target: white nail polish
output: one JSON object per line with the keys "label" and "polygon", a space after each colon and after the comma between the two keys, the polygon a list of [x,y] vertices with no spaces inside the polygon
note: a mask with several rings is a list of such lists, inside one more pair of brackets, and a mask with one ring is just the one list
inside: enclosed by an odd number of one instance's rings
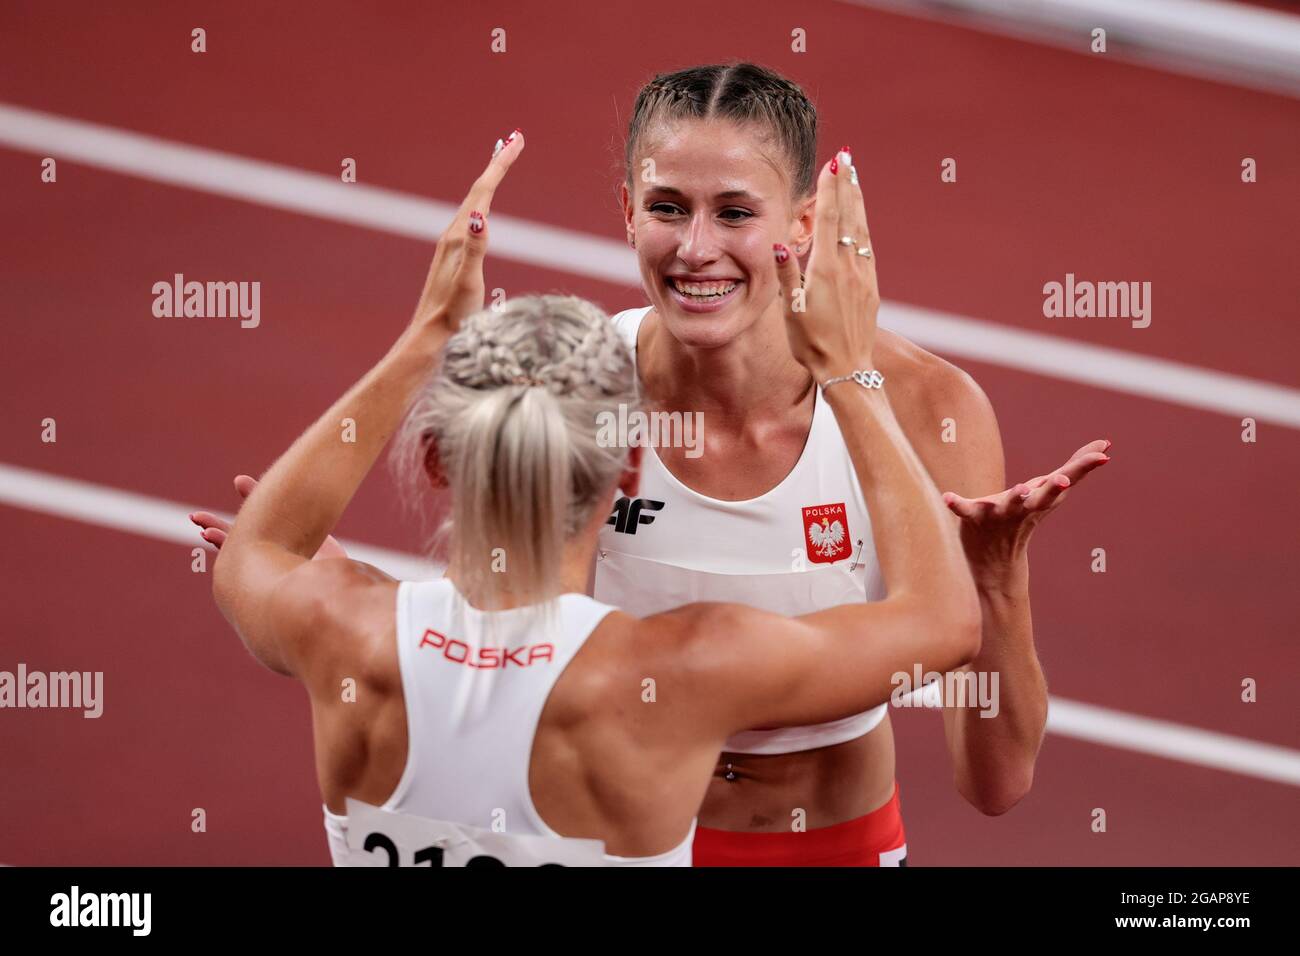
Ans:
{"label": "white nail polish", "polygon": [[504,147],[504,141],[499,138],[496,142],[493,152],[493,157],[499,154]]}

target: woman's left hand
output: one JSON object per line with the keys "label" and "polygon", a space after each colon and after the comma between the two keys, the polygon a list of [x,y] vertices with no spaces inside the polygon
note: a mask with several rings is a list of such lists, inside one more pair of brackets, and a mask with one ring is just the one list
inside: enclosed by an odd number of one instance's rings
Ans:
{"label": "woman's left hand", "polygon": [[523,133],[516,129],[502,144],[471,188],[452,221],[439,239],[431,266],[411,324],[412,330],[418,333],[434,332],[449,335],[455,333],[463,319],[483,308],[485,295],[483,262],[487,246],[487,221],[495,191],[524,147]]}
{"label": "woman's left hand", "polygon": [[1020,571],[1019,564],[1026,556],[1029,539],[1039,522],[1064,501],[1069,489],[1094,470],[1110,460],[1105,453],[1112,443],[1098,439],[1078,449],[1065,464],[1050,474],[1041,475],[997,494],[969,500],[952,492],[944,493],[943,499],[948,508],[962,519],[961,532],[963,544],[978,585],[1005,581]]}

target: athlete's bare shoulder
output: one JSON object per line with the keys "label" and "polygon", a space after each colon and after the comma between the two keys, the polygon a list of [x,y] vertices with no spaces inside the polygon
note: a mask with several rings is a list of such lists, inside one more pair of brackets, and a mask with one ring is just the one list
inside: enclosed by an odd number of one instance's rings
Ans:
{"label": "athlete's bare shoulder", "polygon": [[881,328],[877,334],[874,361],[884,376],[891,406],[910,442],[940,488],[977,496],[1001,489],[1003,478],[1003,453],[999,428],[993,405],[971,374],[894,332]]}
{"label": "athlete's bare shoulder", "polygon": [[[606,615],[583,646],[581,654],[564,672],[548,705],[548,716],[562,725],[574,725],[599,714],[614,724],[625,719],[640,727],[646,717],[670,716],[668,712],[644,713],[638,705],[659,700],[661,693],[673,688],[675,695],[683,690],[687,637],[701,629],[690,622],[697,617],[687,608],[642,618],[617,610]],[[674,713],[683,718],[688,716],[681,707]]]}
{"label": "athlete's bare shoulder", "polygon": [[603,639],[594,643],[606,657],[604,671],[618,674],[624,664],[630,664],[633,671],[645,676],[670,675],[677,682],[684,682],[715,664],[712,657],[730,654],[728,638],[737,634],[743,624],[740,619],[747,609],[737,605],[715,602],[699,602],[641,618],[619,611],[607,615],[598,632]]}
{"label": "athlete's bare shoulder", "polygon": [[[954,405],[968,408],[972,405],[987,406],[988,402],[983,390],[968,372],[890,330],[881,328],[877,333],[875,348],[875,362],[885,377],[890,395],[899,397],[906,408],[920,406],[931,409]],[[894,410],[899,413],[897,401]]]}
{"label": "athlete's bare shoulder", "polygon": [[336,558],[306,562],[288,575],[274,598],[280,620],[294,624],[283,631],[285,650],[297,664],[296,671],[310,685],[317,674],[333,675],[340,667],[351,668],[359,680],[373,687],[400,679],[392,636],[395,625],[395,599],[398,582],[371,565],[348,559]]}

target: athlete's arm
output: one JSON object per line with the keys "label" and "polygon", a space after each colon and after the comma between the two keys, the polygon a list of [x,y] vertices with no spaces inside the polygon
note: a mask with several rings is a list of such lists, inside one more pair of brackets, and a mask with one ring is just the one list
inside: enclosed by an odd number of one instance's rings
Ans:
{"label": "athlete's arm", "polygon": [[1044,736],[1048,708],[1047,685],[1035,650],[1029,590],[1028,544],[1034,529],[1046,514],[1058,507],[1077,482],[1107,460],[1104,440],[1084,445],[1060,469],[1008,488],[995,415],[976,385],[957,382],[945,403],[968,422],[967,433],[928,466],[937,483],[950,492],[943,497],[960,520],[961,538],[974,578],[982,615],[982,643],[979,655],[964,669],[981,676],[990,693],[985,699],[944,700],[945,736],[953,763],[955,788],[975,807],[990,816],[1006,812],[1027,794],[1032,785],[1035,761]]}
{"label": "athlete's arm", "polygon": [[[189,514],[190,520],[200,529],[199,534],[203,540],[220,550],[233,523],[214,513],[203,511],[198,511]],[[314,556],[312,560],[322,560],[334,558],[347,558],[348,554],[342,544],[332,535],[328,535]],[[245,500],[257,485],[257,480],[243,473],[234,478],[234,487],[241,500]]]}
{"label": "athlete's arm", "polygon": [[[403,417],[421,384],[436,367],[444,346],[462,318],[481,308],[484,300],[483,258],[486,250],[485,224],[494,191],[523,147],[521,134],[495,156],[473,187],[439,243],[414,318],[386,355],[299,437],[263,477],[243,505],[221,549],[214,569],[213,588],[218,605],[252,652],[265,666],[284,674],[302,675],[301,634],[310,634],[311,623],[329,597],[332,569],[304,569],[324,542]],[[341,427],[349,423],[349,441],[341,441]],[[362,565],[345,573],[350,577],[365,574]]]}
{"label": "athlete's arm", "polygon": [[[858,713],[889,699],[894,673],[957,668],[976,654],[979,642],[979,612],[972,581],[955,527],[931,479],[905,437],[884,391],[847,382],[825,389],[825,398],[838,419],[872,519],[873,540],[889,593],[884,601],[840,606],[792,619],[738,605],[716,604],[687,609],[680,619],[688,647],[682,676],[693,683],[689,696],[728,732],[763,725],[807,725]],[[778,273],[786,306],[786,325],[793,354],[820,382],[860,369],[871,369],[878,298],[874,261],[837,242],[844,234],[867,246],[869,239],[860,190],[843,167],[840,176],[823,167],[818,184],[814,249],[803,289],[794,258],[778,249]]]}

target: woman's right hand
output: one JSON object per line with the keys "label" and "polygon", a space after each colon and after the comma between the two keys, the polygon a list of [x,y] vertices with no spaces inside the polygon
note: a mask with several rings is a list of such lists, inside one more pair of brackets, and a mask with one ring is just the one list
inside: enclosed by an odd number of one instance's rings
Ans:
{"label": "woman's right hand", "polygon": [[[811,372],[819,383],[861,369],[871,369],[880,300],[874,258],[858,252],[871,247],[862,193],[855,181],[850,153],[842,151],[820,171],[817,190],[813,246],[802,288],[797,260],[783,243],[773,246],[785,312],[787,333],[793,356]],[[852,245],[841,244],[839,240],[846,236],[854,240]]]}
{"label": "woman's right hand", "polygon": [[[190,520],[200,528],[200,538],[220,550],[226,539],[232,525],[220,516],[206,511],[197,511],[189,515]],[[331,535],[325,539],[313,559],[348,558],[347,552],[338,540]],[[257,484],[257,480],[247,475],[238,475],[234,480],[234,486],[241,499],[247,499]]]}

